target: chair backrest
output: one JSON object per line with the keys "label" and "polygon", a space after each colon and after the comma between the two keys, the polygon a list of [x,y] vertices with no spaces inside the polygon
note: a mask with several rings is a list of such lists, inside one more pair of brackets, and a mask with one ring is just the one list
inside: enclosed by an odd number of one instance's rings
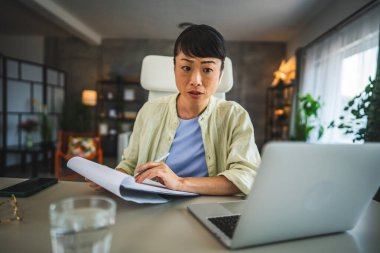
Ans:
{"label": "chair backrest", "polygon": [[61,131],[60,129],[59,134],[58,143],[57,147],[64,153],[68,153],[68,149],[70,137],[77,138],[81,137],[82,138],[94,138],[95,142],[96,140],[97,149],[101,148],[101,137],[99,133],[89,132],[79,133],[73,132],[69,132]]}
{"label": "chair backrest", "polygon": [[[174,94],[178,92],[175,81],[174,72],[174,66],[173,57],[168,56],[148,55],[143,60],[141,72],[141,79],[140,81],[143,88],[149,91],[149,95],[148,100],[159,97],[167,95]],[[217,90],[215,96],[225,99],[225,93],[229,91],[233,85],[233,76],[232,63],[230,59],[226,57],[224,65],[224,71]]]}

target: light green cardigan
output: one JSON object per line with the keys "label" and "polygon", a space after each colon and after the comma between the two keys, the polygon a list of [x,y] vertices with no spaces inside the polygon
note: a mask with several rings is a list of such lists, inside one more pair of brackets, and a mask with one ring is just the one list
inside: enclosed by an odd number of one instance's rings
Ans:
{"label": "light green cardigan", "polygon": [[[227,101],[212,96],[206,109],[199,117],[199,122],[201,129],[205,153],[209,176],[223,175],[240,189],[244,194],[248,194],[256,174],[256,170],[261,161],[260,155],[256,146],[254,136],[254,130],[248,113],[237,102]],[[169,151],[179,124],[176,107],[176,99],[178,94],[164,97],[146,102],[138,114],[131,137],[129,145],[124,151],[122,160],[117,167],[126,171],[126,173],[133,175],[135,167],[139,165],[156,159],[161,156],[165,155]]]}

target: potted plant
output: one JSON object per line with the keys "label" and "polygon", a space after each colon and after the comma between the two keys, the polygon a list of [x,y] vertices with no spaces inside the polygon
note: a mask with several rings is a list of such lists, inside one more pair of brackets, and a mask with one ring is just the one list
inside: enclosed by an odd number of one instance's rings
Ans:
{"label": "potted plant", "polygon": [[22,122],[18,125],[19,130],[25,131],[25,147],[27,148],[31,148],[33,147],[32,132],[36,131],[38,126],[38,122],[36,120],[32,119],[27,119],[26,121]]}
{"label": "potted plant", "polygon": [[349,113],[340,117],[338,122],[332,121],[328,127],[329,128],[336,127],[343,130],[345,134],[354,134],[353,142],[359,141],[372,142],[380,142],[380,83],[379,70],[375,79],[369,78],[369,83],[362,92],[350,100],[344,108],[344,111]]}
{"label": "potted plant", "polygon": [[295,135],[291,136],[291,140],[305,141],[309,141],[311,131],[316,128],[318,128],[318,139],[320,139],[324,132],[324,128],[319,122],[318,113],[321,106],[320,96],[316,99],[315,99],[308,93],[304,95],[299,95],[299,105],[297,109],[296,116],[296,120]]}
{"label": "potted plant", "polygon": [[42,142],[41,145],[47,146],[52,145],[53,135],[53,124],[48,114],[48,106],[45,104],[43,104],[37,100],[33,100],[33,104],[39,109],[40,113],[39,121],[40,123],[40,127],[39,129]]}
{"label": "potted plant", "polygon": [[372,91],[371,92],[369,107],[367,111],[367,123],[365,139],[366,142],[380,142],[380,58],[379,56],[378,63],[377,74],[374,80],[370,80],[371,86]]}

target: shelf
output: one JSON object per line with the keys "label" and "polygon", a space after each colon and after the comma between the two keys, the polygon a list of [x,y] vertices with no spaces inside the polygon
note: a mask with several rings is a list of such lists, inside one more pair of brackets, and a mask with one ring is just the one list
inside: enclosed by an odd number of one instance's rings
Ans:
{"label": "shelf", "polygon": [[271,122],[270,123],[274,125],[274,124],[277,126],[273,126],[273,128],[277,127],[288,126],[290,122],[289,121],[289,120],[282,121],[278,120],[274,120]]}
{"label": "shelf", "polygon": [[103,85],[109,85],[126,86],[136,86],[140,87],[141,85],[139,81],[122,81],[108,80],[105,80],[97,82]]}
{"label": "shelf", "polygon": [[278,105],[274,105],[272,104],[268,106],[271,107],[273,109],[281,109],[285,107],[291,107],[291,104],[289,103],[285,103],[287,104]]}
{"label": "shelf", "polygon": [[267,88],[266,117],[266,141],[275,140],[285,140],[289,139],[289,129],[291,113],[292,106],[293,84],[285,84]]}
{"label": "shelf", "polygon": [[141,108],[147,99],[147,92],[141,86],[139,78],[136,77],[132,80],[115,80],[101,80],[97,82],[98,99],[97,110],[97,123],[102,134],[106,140],[103,145],[103,150],[107,149],[109,151],[108,155],[116,155],[117,143],[117,137],[119,133],[123,132],[127,129],[132,129],[134,123],[136,119],[137,113]]}
{"label": "shelf", "polygon": [[103,98],[99,98],[98,101],[109,103],[141,103],[144,101],[140,99],[131,100],[115,99],[109,99]]}
{"label": "shelf", "polygon": [[99,117],[99,120],[102,121],[109,120],[114,121],[129,122],[133,122],[137,119],[135,118],[120,118],[114,117],[116,118],[112,117]]}
{"label": "shelf", "polygon": [[284,84],[282,85],[272,86],[267,89],[269,90],[280,90],[291,89],[293,88],[293,84]]}

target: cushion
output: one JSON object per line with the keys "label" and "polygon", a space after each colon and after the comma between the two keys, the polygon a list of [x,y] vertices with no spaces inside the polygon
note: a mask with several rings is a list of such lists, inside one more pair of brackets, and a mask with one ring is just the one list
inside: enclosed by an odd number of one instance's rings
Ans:
{"label": "cushion", "polygon": [[98,138],[80,137],[69,137],[68,148],[68,154],[72,156],[79,156],[84,158],[91,159],[95,157],[96,155],[96,139]]}

